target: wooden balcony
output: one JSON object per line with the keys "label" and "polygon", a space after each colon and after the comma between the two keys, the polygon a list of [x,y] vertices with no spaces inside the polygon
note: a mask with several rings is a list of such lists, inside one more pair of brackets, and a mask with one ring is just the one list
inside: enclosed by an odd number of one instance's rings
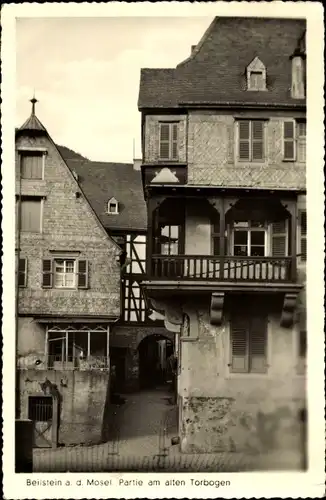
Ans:
{"label": "wooden balcony", "polygon": [[285,283],[290,283],[295,281],[295,269],[293,269],[293,257],[254,257],[191,255],[175,255],[171,256],[163,255],[153,255],[151,261],[151,272],[149,278],[155,280],[201,281],[258,282]]}

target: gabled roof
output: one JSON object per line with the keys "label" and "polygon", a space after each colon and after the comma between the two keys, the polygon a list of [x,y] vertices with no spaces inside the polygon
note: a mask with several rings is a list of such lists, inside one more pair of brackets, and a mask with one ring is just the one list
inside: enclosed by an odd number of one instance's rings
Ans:
{"label": "gabled roof", "polygon": [[[70,169],[78,175],[78,182],[82,189],[90,204],[105,228],[109,230],[127,230],[144,231],[147,226],[147,221],[146,206],[143,195],[141,176],[141,172],[134,169],[132,164],[98,162],[86,161],[75,159],[66,159]],[[113,216],[107,213],[107,202],[114,197],[119,204],[119,214]]]}
{"label": "gabled roof", "polygon": [[[174,68],[164,69],[142,69],[141,74],[138,104],[139,109],[150,108],[174,108],[205,104],[225,105],[229,104],[268,105],[305,105],[305,100],[291,99],[291,56],[300,44],[306,27],[305,20],[291,19],[228,17],[218,17],[213,21],[201,40],[193,50],[191,56]],[[259,92],[251,93],[246,90],[246,68],[256,56],[264,62],[267,74],[267,92]]]}

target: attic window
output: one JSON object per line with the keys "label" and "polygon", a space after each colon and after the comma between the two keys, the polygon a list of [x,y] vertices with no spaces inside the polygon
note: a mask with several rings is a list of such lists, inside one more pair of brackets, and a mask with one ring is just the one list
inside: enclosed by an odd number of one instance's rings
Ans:
{"label": "attic window", "polygon": [[262,91],[266,90],[266,69],[263,63],[262,63],[257,56],[247,67],[247,86],[248,90],[253,91]]}
{"label": "attic window", "polygon": [[115,198],[111,198],[108,202],[108,213],[111,214],[118,214],[118,203],[116,199]]}

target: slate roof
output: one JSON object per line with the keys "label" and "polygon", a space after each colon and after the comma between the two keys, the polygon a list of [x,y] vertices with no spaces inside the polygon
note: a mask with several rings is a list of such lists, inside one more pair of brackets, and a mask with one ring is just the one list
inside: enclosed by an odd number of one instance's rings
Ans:
{"label": "slate roof", "polygon": [[[133,230],[142,231],[146,229],[147,225],[147,219],[146,206],[143,195],[141,176],[141,172],[134,169],[132,164],[98,162],[67,158],[66,161],[70,169],[78,175],[78,182],[93,209],[103,225],[106,229],[117,230]],[[107,203],[112,196],[119,202],[119,214],[107,214]]]}
{"label": "slate roof", "polygon": [[[217,17],[212,23],[188,59],[180,63],[176,68],[160,69],[145,68],[141,70],[140,86],[138,104],[139,109],[150,108],[175,108],[190,105],[217,104],[226,105],[230,104],[267,105],[305,105],[305,100],[291,99],[291,56],[297,48],[306,28],[305,19],[288,19]],[[267,91],[251,92],[246,90],[246,68],[257,55],[267,69]]]}

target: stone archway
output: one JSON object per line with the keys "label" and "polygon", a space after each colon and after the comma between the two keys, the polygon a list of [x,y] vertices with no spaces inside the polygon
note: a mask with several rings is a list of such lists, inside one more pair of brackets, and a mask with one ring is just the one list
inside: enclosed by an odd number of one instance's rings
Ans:
{"label": "stone archway", "polygon": [[140,389],[154,389],[159,387],[165,385],[166,381],[165,372],[166,374],[166,361],[169,356],[174,350],[174,343],[170,335],[156,334],[144,336],[138,346],[139,372],[139,385]]}

